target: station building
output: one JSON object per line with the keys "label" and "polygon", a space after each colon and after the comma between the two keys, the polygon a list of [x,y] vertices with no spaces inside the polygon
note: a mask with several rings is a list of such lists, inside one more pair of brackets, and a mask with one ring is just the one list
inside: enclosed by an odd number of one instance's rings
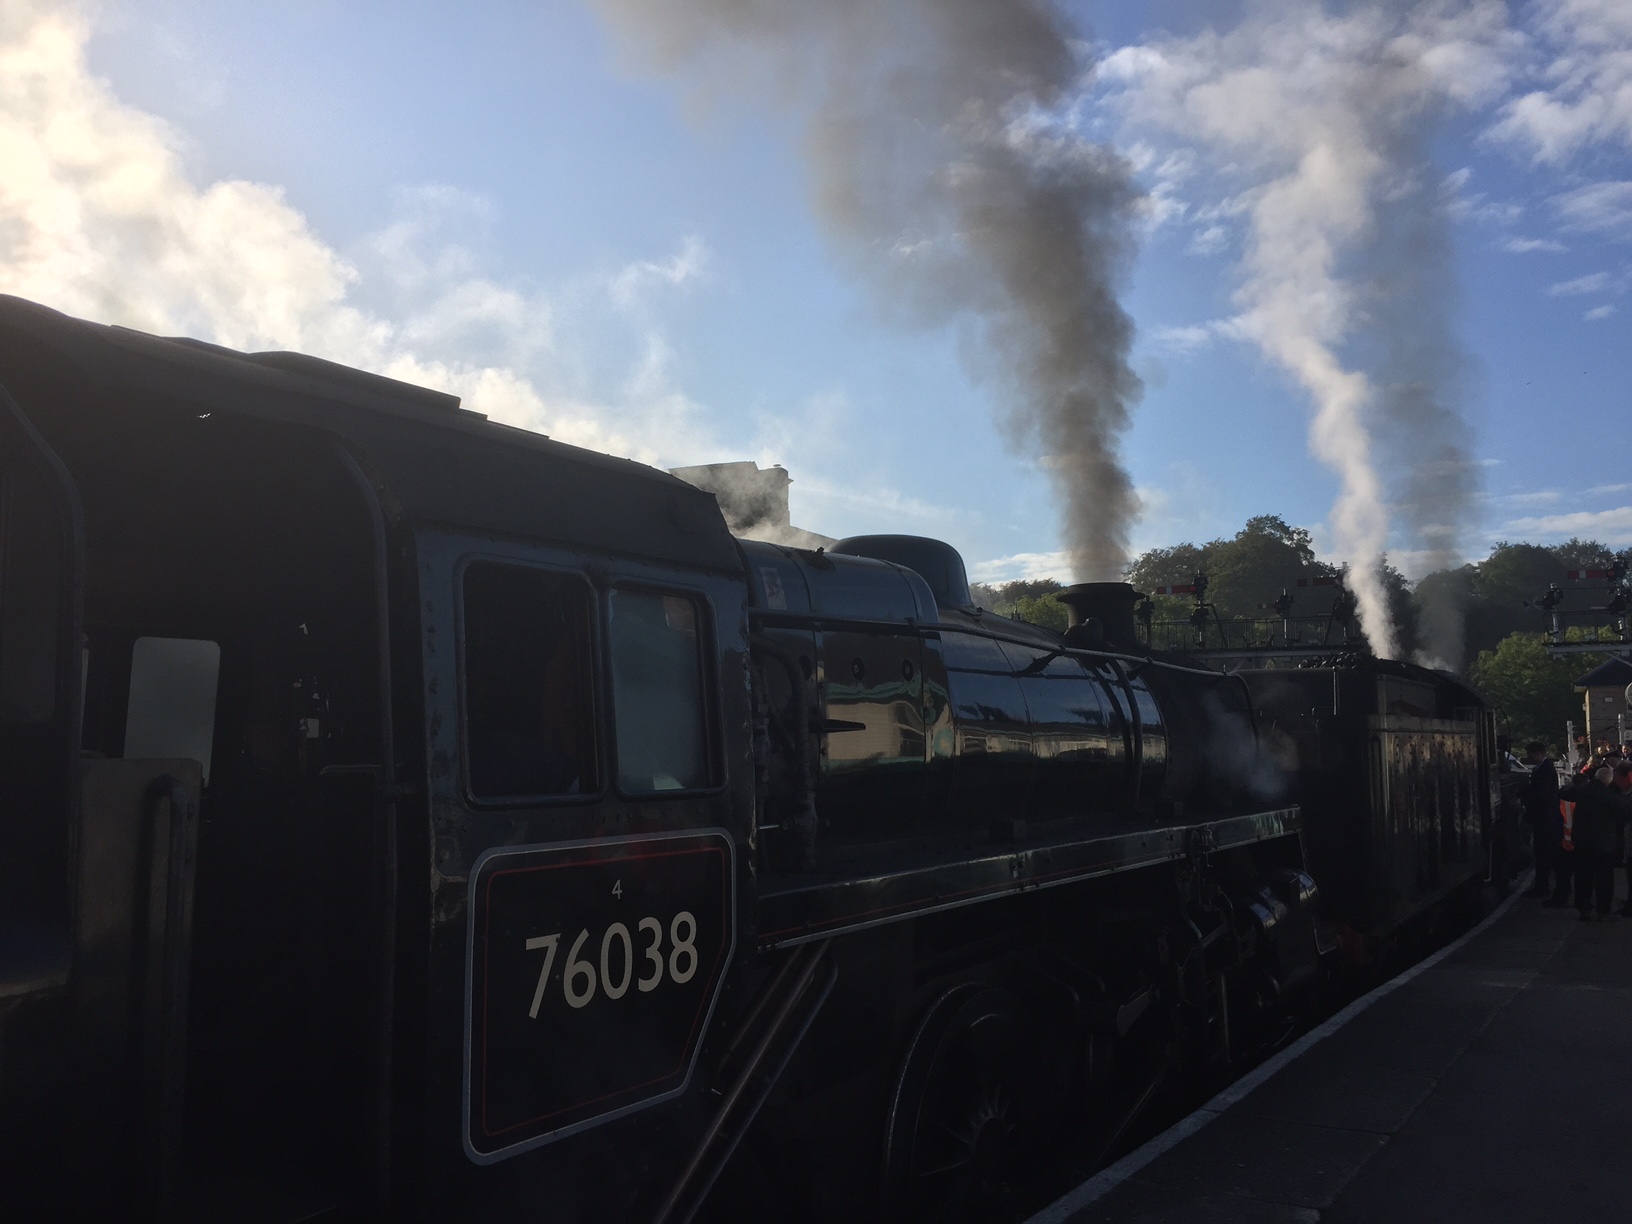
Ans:
{"label": "station building", "polygon": [[1589,743],[1595,744],[1604,739],[1615,739],[1618,743],[1631,729],[1624,720],[1628,710],[1626,696],[1627,686],[1632,683],[1632,661],[1616,656],[1574,681],[1574,691],[1583,694],[1585,730]]}

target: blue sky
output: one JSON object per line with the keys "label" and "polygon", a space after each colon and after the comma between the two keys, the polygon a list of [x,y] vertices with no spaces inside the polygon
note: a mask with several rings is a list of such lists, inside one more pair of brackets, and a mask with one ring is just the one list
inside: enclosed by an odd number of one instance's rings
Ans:
{"label": "blue sky", "polygon": [[[697,94],[641,67],[590,9],[574,2],[219,5],[195,0],[106,0],[40,41],[63,7],[3,4],[3,53],[41,66],[34,86],[0,86],[0,140],[27,141],[38,167],[0,196],[0,218],[34,228],[30,258],[13,260],[0,288],[94,317],[256,347],[299,347],[442,385],[558,436],[668,465],[748,457],[789,467],[796,523],[832,535],[897,529],[949,537],[987,579],[1063,570],[1055,499],[1038,456],[1012,444],[966,326],[903,327],[847,274],[812,214],[796,116]],[[1457,549],[1480,556],[1495,538],[1632,540],[1632,342],[1632,113],[1632,70],[1624,0],[1494,5],[1431,4],[1451,62],[1442,101],[1423,105],[1419,136],[1449,218],[1448,325],[1466,355],[1461,391],[1479,494]],[[1084,85],[1075,116],[1083,134],[1123,148],[1155,202],[1139,223],[1139,253],[1122,300],[1139,331],[1131,361],[1147,386],[1121,450],[1144,505],[1134,548],[1231,533],[1252,513],[1278,512],[1336,548],[1331,516],[1339,478],[1309,450],[1310,391],[1240,327],[1251,194],[1280,171],[1167,117],[1216,56],[1304,56],[1296,38],[1326,37],[1291,5],[1077,3],[1069,20],[1116,71]],[[1387,547],[1411,569],[1414,543],[1394,522]],[[1335,105],[1316,62],[1307,106]],[[1378,428],[1379,470],[1390,481],[1388,431]],[[1331,6],[1337,24],[1366,8]]]}

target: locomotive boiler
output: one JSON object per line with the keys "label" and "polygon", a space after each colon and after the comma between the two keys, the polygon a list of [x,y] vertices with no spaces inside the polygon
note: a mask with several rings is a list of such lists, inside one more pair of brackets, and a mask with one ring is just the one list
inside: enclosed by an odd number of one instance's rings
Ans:
{"label": "locomotive boiler", "polygon": [[1125,584],[1073,587],[1077,624],[1064,636],[975,609],[957,552],[935,540],[875,535],[810,552],[732,538],[712,497],[664,474],[487,421],[442,394],[291,353],[246,353],[90,324],[8,297],[0,305],[0,1193],[6,1218],[342,1220],[676,1220],[776,1210],[792,1218],[979,1219],[1011,1209],[1044,1161],[1107,1154],[1165,1084],[1217,1084],[1306,1015],[1334,957],[1290,776],[1263,749],[1251,682],[1140,647]]}

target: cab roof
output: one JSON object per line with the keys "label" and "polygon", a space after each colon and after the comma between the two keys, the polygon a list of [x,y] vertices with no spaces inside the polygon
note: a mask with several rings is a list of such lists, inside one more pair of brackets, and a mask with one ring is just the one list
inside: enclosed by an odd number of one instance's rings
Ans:
{"label": "cab roof", "polygon": [[[292,352],[243,352],[187,338],[171,338],[81,320],[15,296],[0,295],[0,380],[49,439],[52,414],[118,412],[238,414],[324,432],[348,441],[377,468],[403,516],[417,522],[559,543],[738,573],[742,563],[713,495],[646,465],[557,442],[539,433],[500,424],[462,407],[457,396]],[[84,389],[77,397],[59,394],[66,381]]]}

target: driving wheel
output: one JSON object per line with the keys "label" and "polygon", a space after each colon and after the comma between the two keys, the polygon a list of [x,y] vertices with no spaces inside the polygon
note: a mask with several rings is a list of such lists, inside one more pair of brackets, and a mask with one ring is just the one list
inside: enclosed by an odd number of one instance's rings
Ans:
{"label": "driving wheel", "polygon": [[928,1224],[982,1221],[1001,1213],[1034,1165],[1051,1096],[1048,1067],[1039,1036],[1019,1000],[1004,990],[970,983],[947,992],[932,1005],[910,1041],[891,1098],[885,1136],[884,1185],[889,1220]]}

